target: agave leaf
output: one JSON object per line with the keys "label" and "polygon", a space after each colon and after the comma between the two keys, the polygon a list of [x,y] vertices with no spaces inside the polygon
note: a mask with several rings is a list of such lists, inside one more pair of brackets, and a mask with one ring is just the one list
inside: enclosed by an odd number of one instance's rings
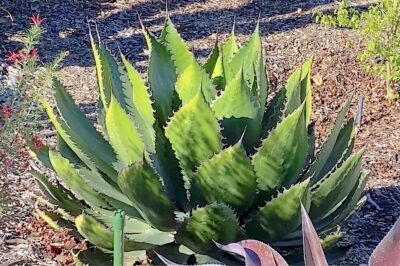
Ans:
{"label": "agave leaf", "polygon": [[[215,243],[219,249],[229,253],[239,255],[244,258],[246,266],[255,266],[260,265],[260,259],[260,257],[249,252],[246,252],[245,248],[239,243],[232,243],[224,245],[218,244],[220,243]],[[266,256],[267,257],[262,257],[265,258],[270,262],[269,260],[270,258]],[[270,264],[264,264],[268,265]],[[273,261],[273,256],[272,259]]]}
{"label": "agave leaf", "polygon": [[119,172],[123,168],[129,165],[142,159],[144,151],[144,145],[136,128],[129,116],[120,105],[114,97],[111,97],[111,101],[106,115],[106,126],[110,142],[116,154],[122,165],[118,168],[115,166]]}
{"label": "agave leaf", "polygon": [[336,166],[342,164],[351,154],[354,146],[355,128],[354,124],[354,120],[352,117],[341,129],[333,150],[327,162],[324,167],[320,173],[320,175],[324,176]]}
{"label": "agave leaf", "polygon": [[[368,172],[362,172],[359,178],[357,183],[344,201],[338,204],[339,207],[333,207],[334,211],[321,220],[317,222],[315,226],[318,232],[322,234],[328,232],[333,229],[337,228],[337,226],[341,224],[351,216],[357,209],[363,205],[362,193],[368,180]],[[301,243],[302,232],[300,228],[298,230],[288,235],[285,240],[274,243],[274,245],[279,247],[296,246]]]}
{"label": "agave leaf", "polygon": [[49,104],[44,100],[42,102],[50,119],[58,133],[79,158],[89,167],[96,167],[109,176],[114,179],[116,175],[116,171],[110,166],[117,161],[112,148],[109,144],[95,128],[73,101],[71,97],[57,80],[54,80],[53,87],[55,94],[54,94],[58,110],[62,119],[57,118]]}
{"label": "agave leaf", "polygon": [[95,61],[96,71],[99,89],[99,96],[102,103],[102,105],[105,109],[109,106],[108,105],[111,95],[111,87],[104,84],[104,83],[108,82],[105,80],[104,68],[107,67],[103,65],[104,63],[101,56],[98,48],[95,42],[91,33],[92,32],[89,32],[91,44],[93,55]]}
{"label": "agave leaf", "polygon": [[351,192],[354,186],[355,186],[360,175],[361,161],[361,157],[364,151],[363,149],[352,155],[339,167],[333,173],[329,174],[313,187],[311,208],[310,211],[310,216],[316,221],[320,220],[331,213],[339,206],[338,204],[344,200]]}
{"label": "agave leaf", "polygon": [[223,56],[225,62],[230,62],[234,56],[239,50],[236,40],[234,32],[234,29],[232,29],[232,31],[230,35],[228,36],[226,40],[222,46]]}
{"label": "agave leaf", "polygon": [[[114,186],[107,182],[101,174],[93,170],[89,170],[84,168],[79,169],[79,173],[84,179],[87,185],[91,187],[95,191],[100,193],[104,195],[105,201],[115,209],[120,209],[124,210],[127,215],[137,218],[143,221],[143,219],[137,210],[132,206],[130,201],[119,189],[118,185]],[[110,214],[112,217],[113,215],[111,212]]]}
{"label": "agave leaf", "polygon": [[369,260],[369,266],[377,266],[382,265],[393,266],[400,265],[400,252],[399,254],[400,246],[400,218],[399,218],[388,233],[384,238],[379,244],[373,252]]}
{"label": "agave leaf", "polygon": [[153,127],[155,121],[152,104],[149,92],[144,82],[137,71],[129,62],[125,57],[125,56],[121,54],[122,61],[125,66],[130,82],[131,86],[131,90],[125,90],[129,94],[126,95],[127,101],[127,108],[134,118],[137,125],[138,126],[138,130],[142,138],[147,150],[152,153],[156,152],[155,151],[155,133]]}
{"label": "agave leaf", "polygon": [[[257,65],[260,57],[261,49],[261,43],[259,31],[259,26],[258,24],[253,33],[243,47],[240,48],[238,52],[234,55],[232,59],[228,64],[226,69],[224,69],[225,72],[226,84],[229,84],[231,81],[230,77],[234,78],[239,71],[243,68],[244,78],[250,88],[252,88],[254,80],[254,65]],[[230,73],[228,72],[231,71],[232,75],[226,73]]]}
{"label": "agave leaf", "polygon": [[93,38],[91,34],[90,35],[92,49],[94,56],[97,76],[100,94],[100,99],[106,111],[111,99],[112,94],[116,96],[120,104],[125,108],[125,99],[126,91],[127,87],[123,84],[125,80],[126,73],[121,67],[115,57],[104,47],[102,43],[96,45]]}
{"label": "agave leaf", "polygon": [[174,236],[170,233],[161,231],[151,228],[144,232],[137,234],[129,234],[124,230],[127,239],[132,240],[139,242],[146,243],[154,245],[165,245],[174,242]]}
{"label": "agave leaf", "polygon": [[311,81],[310,74],[311,76],[312,56],[298,69],[292,74],[290,76],[285,87],[286,99],[287,99],[286,104],[285,115],[288,115],[298,108],[305,101],[305,109],[306,125],[310,124],[311,116],[312,101],[311,88]]}
{"label": "agave leaf", "polygon": [[75,216],[81,213],[83,207],[76,198],[72,198],[61,185],[54,185],[48,181],[48,179],[41,173],[37,171],[33,170],[31,173],[41,185],[43,189],[41,190],[48,196],[49,200],[53,200],[59,207],[65,210],[72,215]]}
{"label": "agave leaf", "polygon": [[220,53],[218,38],[217,39],[212,50],[207,59],[203,67],[207,73],[211,76],[212,75],[217,64],[217,63]]}
{"label": "agave leaf", "polygon": [[[103,249],[112,251],[114,246],[113,239],[113,232],[107,228],[91,216],[86,215],[82,214],[75,218],[75,223],[80,234],[97,246]],[[125,251],[140,250],[146,250],[150,249],[154,247],[154,245],[149,244],[126,239],[125,240],[124,247]]]}
{"label": "agave leaf", "polygon": [[72,167],[67,159],[63,158],[58,152],[50,150],[49,153],[49,157],[52,164],[54,170],[59,178],[63,180],[71,190],[75,193],[77,197],[85,200],[89,204],[94,206],[103,207],[109,207],[102,195],[94,190],[89,186],[87,184],[77,170]]}
{"label": "agave leaf", "polygon": [[164,190],[158,178],[151,167],[145,162],[137,162],[122,171],[118,177],[118,184],[123,192],[132,202],[135,207],[140,213],[145,220],[156,228],[162,231],[169,231],[174,228],[174,216],[172,207],[167,195]]}
{"label": "agave leaf", "polygon": [[107,132],[106,128],[105,121],[106,112],[102,102],[101,99],[98,99],[96,103],[96,107],[97,121],[101,132],[105,140],[108,140]]}
{"label": "agave leaf", "polygon": [[215,114],[218,119],[234,117],[237,118],[254,118],[257,114],[258,110],[258,106],[257,101],[244,79],[244,72],[238,71],[233,79],[227,86],[220,96],[213,101],[211,107]]}
{"label": "agave leaf", "polygon": [[255,65],[255,69],[257,90],[257,94],[259,102],[261,115],[263,115],[265,110],[268,91],[268,82],[267,71],[266,67],[264,63],[263,56],[262,52],[260,52],[260,57],[258,60],[258,64]]}
{"label": "agave leaf", "polygon": [[280,123],[283,116],[283,114],[285,106],[286,95],[285,88],[282,89],[276,92],[272,99],[267,104],[265,112],[263,117],[263,121],[262,136],[266,137],[271,130],[276,127],[277,124]]}
{"label": "agave leaf", "polygon": [[194,252],[186,248],[190,253],[182,250],[182,246],[184,249],[184,246],[180,245],[180,246],[173,244],[169,244],[161,246],[154,248],[154,252],[157,256],[152,257],[152,263],[155,265],[164,265],[159,256],[165,256],[173,258],[175,262],[180,264],[184,264],[186,265],[190,256],[194,255]]}
{"label": "agave leaf", "polygon": [[261,146],[253,158],[253,163],[255,171],[257,177],[258,187],[262,190],[272,193],[279,186],[288,187],[296,181],[304,165],[308,152],[307,133],[304,116],[304,103],[296,110],[282,121],[269,135],[266,139],[264,139]]}
{"label": "agave leaf", "polygon": [[85,266],[89,265],[104,266],[108,266],[112,265],[113,261],[113,254],[101,251],[100,249],[86,249],[88,250],[81,251],[77,254],[73,254],[73,260],[76,266]]}
{"label": "agave leaf", "polygon": [[227,205],[220,203],[214,203],[204,207],[196,209],[189,218],[186,218],[183,224],[178,230],[175,238],[177,242],[186,246],[195,252],[202,254],[206,254],[214,249],[214,241],[221,243],[229,243],[235,241],[241,230],[234,212]]}
{"label": "agave leaf", "polygon": [[304,256],[304,260],[306,265],[315,266],[329,266],[326,259],[321,245],[320,240],[310,219],[304,206],[301,203],[301,210],[302,224],[303,236]]}
{"label": "agave leaf", "polygon": [[32,157],[36,160],[40,161],[46,168],[52,169],[52,166],[48,155],[49,149],[49,147],[45,145],[38,150],[33,150],[32,146],[33,144],[28,142],[27,140],[28,145],[31,150],[32,154]]}
{"label": "agave leaf", "polygon": [[171,54],[172,59],[176,68],[177,74],[182,74],[184,71],[195,59],[192,53],[191,53],[170,19],[171,18],[167,18],[165,22],[163,32],[161,38],[165,43],[166,47]]}
{"label": "agave leaf", "polygon": [[60,134],[57,133],[57,149],[63,157],[69,160],[72,164],[77,165],[84,167],[85,167],[85,165],[82,161],[73,151],[68,145],[62,138],[60,135]]}
{"label": "agave leaf", "polygon": [[225,88],[226,84],[226,80],[231,80],[233,74],[229,68],[228,64],[232,59],[233,57],[239,50],[236,42],[233,29],[232,32],[228,37],[223,45],[222,45],[220,53],[213,72],[211,77],[217,85],[221,88]]}
{"label": "agave leaf", "polygon": [[[340,156],[339,160],[342,155],[345,148],[346,150],[349,141],[353,138],[354,134],[351,134],[350,139],[347,133],[346,135],[345,133],[350,125],[349,124],[342,129],[343,122],[349,109],[351,102],[351,96],[342,107],[335,122],[331,132],[322,146],[320,151],[317,156],[315,160],[308,171],[307,176],[312,176],[312,184],[314,184],[320,180],[324,176],[323,171],[330,167],[325,167],[326,164],[333,163],[337,164],[338,160],[331,160],[330,157],[333,156]],[[332,154],[334,150],[335,145],[338,141],[347,142],[344,149],[342,148],[343,144],[337,147],[336,153]],[[342,132],[342,135],[340,133]]]}
{"label": "agave leaf", "polygon": [[336,210],[321,220],[320,222],[316,223],[317,230],[320,232],[324,232],[333,228],[340,224],[345,220],[358,209],[357,204],[358,206],[368,179],[368,172],[361,172],[360,176],[356,184],[353,188],[349,195],[347,196],[346,200],[341,203],[340,206],[335,209]]}
{"label": "agave leaf", "polygon": [[219,248],[227,252],[233,253],[241,256],[245,258],[245,266],[256,266],[260,265],[271,266],[289,266],[285,261],[281,255],[268,245],[262,242],[255,240],[243,240],[243,241],[226,245],[221,245],[216,243]]}
{"label": "agave leaf", "polygon": [[203,163],[198,169],[193,179],[198,187],[202,190],[202,194],[208,203],[217,202],[223,202],[235,208],[239,213],[243,213],[247,208],[251,206],[256,190],[256,184],[255,175],[250,161],[247,156],[245,151],[240,143],[239,143],[222,151]]}
{"label": "agave leaf", "polygon": [[310,196],[309,179],[293,186],[281,194],[274,198],[263,207],[259,211],[245,226],[245,230],[250,237],[261,240],[271,242],[282,239],[288,234],[297,229],[300,224],[300,200],[303,201],[306,206],[309,206],[310,200]]}
{"label": "agave leaf", "polygon": [[167,18],[164,27],[164,33],[162,37],[165,41],[164,43],[167,49],[170,53],[176,69],[176,73],[178,76],[183,74],[186,69],[192,64],[197,76],[201,77],[201,87],[205,100],[209,103],[216,96],[216,92],[212,85],[212,82],[205,70],[201,67],[187,47],[185,43],[169,18]]}
{"label": "agave leaf", "polygon": [[165,184],[165,188],[172,202],[176,203],[178,208],[185,211],[188,211],[188,201],[185,188],[184,186],[184,182],[179,163],[175,156],[174,152],[169,141],[166,137],[162,129],[157,125],[155,129],[156,131],[156,154],[151,157],[153,167],[159,176],[161,176]]}
{"label": "agave leaf", "polygon": [[[130,213],[129,215],[128,213],[126,217],[125,215],[124,232],[127,236],[131,234],[138,234],[143,233],[150,229],[151,227],[150,225],[145,222],[142,218],[140,219],[130,217]],[[92,209],[85,209],[84,213],[89,215],[91,216],[106,226],[106,227],[111,228],[113,227],[113,222],[114,210],[107,210],[99,208],[94,208]]]}
{"label": "agave leaf", "polygon": [[152,48],[149,61],[148,74],[148,79],[154,100],[154,104],[156,111],[157,119],[162,125],[172,113],[172,109],[174,94],[174,85],[176,80],[176,76],[174,68],[174,64],[166,47],[157,40],[154,36],[150,35],[151,45]]}
{"label": "agave leaf", "polygon": [[172,118],[165,129],[166,136],[171,143],[176,155],[180,162],[180,165],[187,179],[186,182],[186,188],[189,189],[190,185],[190,180],[196,167],[205,160],[213,156],[213,154],[219,152],[221,147],[221,137],[219,133],[219,125],[212,112],[207,105],[199,92],[191,101],[179,109]]}
{"label": "agave leaf", "polygon": [[272,266],[288,266],[288,265],[282,256],[276,251],[268,245],[267,245],[262,242],[255,240],[245,240],[240,242],[240,243],[245,249],[250,250],[257,254],[260,259],[261,265],[269,265],[271,264],[267,264],[267,255],[269,258],[269,254],[270,252],[273,257],[274,261],[271,265]]}
{"label": "agave leaf", "polygon": [[183,105],[190,101],[199,91],[201,88],[201,81],[202,79],[201,74],[198,70],[197,62],[192,61],[192,62],[178,77],[175,87],[177,93],[182,102]]}

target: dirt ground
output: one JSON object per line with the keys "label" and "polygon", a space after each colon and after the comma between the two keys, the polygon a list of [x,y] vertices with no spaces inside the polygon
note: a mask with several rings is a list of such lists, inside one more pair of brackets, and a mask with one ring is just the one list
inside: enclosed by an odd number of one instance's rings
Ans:
{"label": "dirt ground", "polygon": [[[283,84],[290,72],[310,56],[314,56],[313,78],[322,77],[322,84],[313,84],[313,118],[316,122],[318,140],[323,140],[340,106],[348,97],[355,90],[351,112],[354,117],[357,111],[357,102],[361,96],[364,100],[364,115],[357,131],[356,148],[365,147],[364,168],[371,172],[366,193],[370,200],[351,219],[343,228],[347,233],[340,245],[352,246],[346,257],[339,265],[358,265],[367,262],[369,255],[400,215],[400,102],[390,103],[384,100],[384,85],[380,80],[365,73],[357,60],[357,53],[364,45],[355,31],[329,28],[314,24],[310,14],[317,8],[331,10],[334,1],[316,0],[280,1],[264,0],[170,0],[168,4],[168,13],[193,52],[202,60],[208,55],[216,39],[216,32],[222,38],[231,31],[233,20],[237,21],[235,31],[241,42],[253,31],[259,16],[264,50],[267,57],[272,91]],[[97,98],[96,79],[88,39],[88,24],[93,27],[96,22],[101,38],[114,53],[120,48],[141,71],[145,72],[147,56],[144,52],[144,42],[140,32],[138,14],[151,32],[160,32],[166,13],[165,1],[145,0],[0,0],[0,34],[0,56],[20,45],[21,33],[28,25],[28,17],[33,13],[40,13],[45,19],[44,24],[47,30],[39,50],[42,61],[49,62],[60,50],[70,51],[61,71],[62,81],[74,97],[88,114],[94,113],[94,103]],[[43,247],[71,240],[68,234],[57,235],[34,218],[32,214],[33,204],[26,192],[36,186],[28,174],[20,176],[8,175],[0,176],[0,183],[8,198],[6,205],[6,214],[0,222],[0,265],[66,265],[58,249]],[[353,0],[356,5],[367,5],[367,1]],[[32,234],[39,231],[44,234]]]}

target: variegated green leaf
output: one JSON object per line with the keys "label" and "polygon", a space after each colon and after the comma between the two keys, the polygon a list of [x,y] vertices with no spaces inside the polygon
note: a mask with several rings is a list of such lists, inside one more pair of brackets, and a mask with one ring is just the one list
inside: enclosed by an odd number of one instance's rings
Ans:
{"label": "variegated green leaf", "polygon": [[241,233],[238,221],[233,211],[228,206],[221,203],[213,203],[213,204],[194,210],[191,216],[185,220],[181,227],[178,230],[175,238],[177,242],[182,244],[195,252],[202,254],[206,254],[214,249],[214,241],[225,244],[234,242]]}
{"label": "variegated green leaf", "polygon": [[288,115],[298,108],[305,101],[305,109],[306,125],[310,124],[312,103],[311,84],[311,74],[312,58],[310,58],[298,69],[294,73],[289,76],[287,83],[285,87],[286,98],[286,102],[285,115]]}
{"label": "variegated green leaf", "polygon": [[368,172],[361,172],[360,176],[357,181],[356,185],[354,186],[352,190],[344,201],[340,203],[340,206],[336,208],[333,212],[321,220],[320,222],[316,223],[316,227],[318,231],[323,232],[335,228],[345,220],[353,213],[357,210],[357,206],[362,196],[362,194],[366,186],[368,179]]}
{"label": "variegated green leaf", "polygon": [[281,122],[282,117],[284,116],[283,112],[284,112],[286,96],[285,95],[285,88],[283,88],[275,93],[274,97],[267,103],[266,109],[263,117],[263,121],[262,136],[265,137],[269,134],[272,129],[276,127],[277,124]]}
{"label": "variegated green leaf", "polygon": [[167,195],[162,186],[159,179],[152,168],[145,162],[137,162],[122,171],[118,177],[118,184],[123,192],[132,202],[135,207],[140,213],[145,220],[159,230],[164,231],[171,231],[174,227],[174,218],[173,209]]}
{"label": "variegated green leaf", "polygon": [[[338,159],[332,160],[330,157],[334,156],[339,159],[342,157],[343,153],[350,143],[354,136],[354,133],[348,134],[348,130],[352,130],[353,133],[353,123],[349,124],[342,129],[343,123],[347,113],[350,107],[352,96],[346,102],[341,109],[331,130],[331,132],[322,146],[320,151],[317,156],[315,160],[308,171],[307,176],[312,176],[312,184],[315,184],[317,182],[327,173],[326,170],[330,170],[326,165],[334,163],[334,164],[338,163]],[[332,154],[335,148],[336,145],[336,150],[334,154]]]}
{"label": "variegated green leaf", "polygon": [[217,63],[220,53],[218,38],[218,36],[214,46],[203,67],[207,73],[211,76],[212,75]]}
{"label": "variegated green leaf", "polygon": [[249,237],[268,242],[272,242],[283,238],[288,234],[298,228],[301,223],[301,218],[300,207],[301,201],[308,209],[310,202],[310,196],[309,179],[293,186],[268,202],[264,207],[260,208],[259,212],[245,225],[245,229]]}
{"label": "variegated green leaf", "polygon": [[[236,42],[233,29],[232,32],[228,37],[224,44],[221,47],[221,51],[218,58],[213,71],[211,77],[218,86],[223,89],[226,85],[226,80],[231,80],[233,73],[229,70],[228,64],[239,49]],[[223,70],[227,69],[227,71]]]}
{"label": "variegated green leaf", "polygon": [[[151,229],[151,226],[147,223],[145,221],[130,217],[129,213],[128,215],[125,216],[124,231],[125,234],[139,234],[145,232],[150,229]],[[87,214],[91,216],[103,224],[107,227],[112,228],[113,224],[113,219],[115,210],[106,210],[98,208],[94,209],[87,209],[85,210],[85,214]]]}
{"label": "variegated green leaf", "polygon": [[68,160],[62,157],[58,152],[49,150],[49,157],[52,164],[54,170],[59,178],[65,182],[67,186],[71,189],[78,198],[83,199],[90,205],[102,207],[108,207],[108,203],[106,202],[104,197],[99,193],[94,190],[89,186],[87,184],[83,178],[76,169],[71,166]]}
{"label": "variegated green leaf", "polygon": [[311,180],[312,184],[316,182],[322,178],[330,171],[336,166],[340,165],[341,163],[349,157],[352,151],[354,145],[355,129],[354,123],[354,119],[350,119],[343,127],[340,131],[339,135],[332,151],[326,163],[323,168],[319,173],[318,178],[315,173]]}
{"label": "variegated green leaf", "polygon": [[202,79],[201,74],[197,69],[198,67],[196,62],[192,62],[178,77],[175,87],[177,93],[182,102],[183,105],[190,101],[200,90],[201,88],[201,81]]}
{"label": "variegated green leaf", "polygon": [[141,79],[139,74],[136,70],[121,53],[121,57],[127,71],[131,86],[131,90],[125,90],[128,95],[126,95],[127,101],[127,108],[134,118],[134,119],[147,150],[152,153],[156,152],[155,151],[155,134],[154,130],[153,125],[155,121],[151,99],[147,88],[143,80]]}
{"label": "variegated green leaf", "polygon": [[102,43],[96,45],[90,33],[92,50],[93,52],[96,66],[96,70],[100,94],[100,98],[105,109],[107,109],[111,99],[112,93],[116,97],[121,105],[125,108],[125,99],[126,91],[127,87],[123,84],[124,80],[125,72],[121,67],[116,59],[107,49]]}
{"label": "variegated green leaf", "polygon": [[227,86],[220,96],[213,101],[211,107],[214,112],[216,117],[219,119],[235,117],[236,118],[253,118],[257,115],[258,107],[257,100],[251,91],[244,79],[244,72],[238,71],[235,76],[235,77]]}
{"label": "variegated green leaf", "polygon": [[103,72],[104,72],[104,68],[101,56],[98,47],[95,42],[91,33],[90,31],[90,38],[92,50],[96,68],[97,79],[99,88],[99,96],[101,101],[104,108],[107,108],[110,99],[111,93],[111,87],[107,86],[105,86],[105,78]]}
{"label": "variegated green leaf", "polygon": [[202,194],[208,203],[217,202],[223,202],[234,208],[240,213],[243,213],[247,208],[251,206],[256,190],[256,182],[253,168],[241,143],[237,143],[237,144],[226,149],[203,163],[198,169],[193,178],[197,186],[202,190]]}
{"label": "variegated green leaf", "polygon": [[[230,77],[235,78],[237,72],[243,69],[244,77],[249,87],[253,87],[254,77],[254,66],[258,65],[258,61],[260,56],[261,50],[261,43],[259,31],[259,26],[257,26],[247,42],[239,50],[233,57],[231,61],[225,63],[228,68],[224,68],[225,77],[226,79],[226,83],[229,84],[231,80]],[[229,71],[233,74],[228,75]]]}
{"label": "variegated green leaf", "polygon": [[365,150],[361,150],[352,155],[337,169],[333,172],[329,174],[314,185],[312,195],[312,202],[310,212],[310,216],[317,222],[335,210],[334,207],[338,208],[338,204],[344,200],[351,192],[357,181],[360,175],[361,161],[361,157],[364,151]]}
{"label": "variegated green leaf", "polygon": [[269,135],[266,139],[264,139],[261,146],[253,158],[253,163],[255,171],[257,177],[258,187],[262,190],[272,193],[277,187],[282,186],[286,188],[295,182],[301,172],[308,154],[307,132],[304,115],[304,103],[296,110],[282,121]]}
{"label": "variegated green leaf", "polygon": [[55,204],[66,211],[72,215],[77,215],[81,213],[83,206],[78,202],[76,198],[72,197],[61,185],[55,185],[48,181],[47,177],[41,173],[37,171],[31,171],[32,174],[40,184],[42,187],[42,192],[49,198],[50,202],[54,201],[54,205]]}
{"label": "variegated green leaf", "polygon": [[111,146],[94,127],[75,103],[71,97],[56,79],[53,84],[53,88],[55,92],[54,96],[55,98],[57,107],[61,118],[57,118],[49,104],[45,101],[42,102],[50,119],[58,133],[76,155],[89,167],[96,167],[113,179],[116,177],[116,172],[111,166],[117,161],[116,157]]}
{"label": "variegated green leaf", "polygon": [[156,133],[156,154],[151,156],[152,164],[158,175],[162,178],[164,182],[164,186],[171,200],[182,210],[188,211],[188,201],[186,191],[184,187],[184,182],[180,166],[178,161],[175,156],[174,152],[169,141],[166,137],[163,130],[157,125],[155,129]]}
{"label": "variegated green leaf", "polygon": [[75,165],[85,166],[81,159],[77,156],[64,140],[62,138],[58,133],[57,136],[57,149],[63,157],[69,160],[70,162],[71,163]]}
{"label": "variegated green leaf", "polygon": [[106,116],[106,126],[110,142],[119,160],[122,164],[114,167],[118,169],[118,171],[134,162],[142,160],[144,152],[144,145],[136,128],[129,116],[119,104],[115,98],[111,96],[111,100]]}
{"label": "variegated green leaf", "polygon": [[258,64],[255,65],[255,71],[257,83],[257,93],[260,106],[260,110],[262,116],[263,115],[266,107],[266,104],[268,92],[268,82],[267,71],[266,66],[265,66],[262,52],[260,52],[260,57],[258,61]]}
{"label": "variegated green leaf", "polygon": [[150,35],[151,45],[152,48],[149,61],[148,74],[148,79],[154,100],[154,104],[156,111],[157,119],[162,125],[172,113],[172,109],[174,96],[174,86],[176,79],[174,64],[168,51],[164,45],[160,43],[157,39]]}
{"label": "variegated green leaf", "polygon": [[[201,93],[198,93],[194,98],[175,113],[165,129],[165,134],[171,143],[182,168],[187,178],[190,180],[195,169],[201,162],[211,157],[216,153],[220,151],[221,145],[221,139],[219,125],[214,115],[203,99]],[[189,188],[191,184],[187,183],[187,188]]]}
{"label": "variegated green leaf", "polygon": [[107,177],[93,170],[83,168],[78,169],[79,173],[84,179],[87,185],[91,187],[95,191],[101,193],[106,202],[115,209],[121,209],[125,211],[125,213],[131,217],[134,217],[143,221],[143,219],[137,209],[133,208],[129,199],[122,193],[117,185],[106,180]]}
{"label": "variegated green leaf", "polygon": [[170,53],[175,66],[177,75],[182,75],[186,69],[192,64],[197,76],[201,77],[201,88],[206,102],[210,103],[213,98],[215,97],[216,93],[211,80],[206,72],[200,65],[196,60],[192,53],[190,52],[185,43],[175,28],[171,20],[168,17],[165,23],[162,37],[164,40],[165,45],[167,49]]}
{"label": "variegated green leaf", "polygon": [[[90,216],[81,214],[75,219],[75,223],[80,234],[98,247],[111,251],[113,250],[114,243],[113,242],[113,232],[97,221],[97,220]],[[124,247],[125,251],[140,250],[147,250],[151,249],[155,246],[150,244],[125,239]]]}

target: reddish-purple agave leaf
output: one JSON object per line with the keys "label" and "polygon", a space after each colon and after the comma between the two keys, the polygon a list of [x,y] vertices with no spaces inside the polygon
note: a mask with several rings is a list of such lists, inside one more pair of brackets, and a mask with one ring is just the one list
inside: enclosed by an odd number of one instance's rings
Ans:
{"label": "reddish-purple agave leaf", "polygon": [[303,241],[304,257],[305,265],[312,266],[328,266],[328,264],[321,245],[320,240],[310,219],[303,205],[301,204],[302,229],[303,233]]}
{"label": "reddish-purple agave leaf", "polygon": [[369,260],[369,266],[383,266],[381,265],[390,266],[400,266],[400,217],[388,233],[375,249],[372,254]]}
{"label": "reddish-purple agave leaf", "polygon": [[220,249],[227,252],[239,255],[245,259],[245,265],[248,266],[259,266],[260,264],[260,260],[256,254],[252,254],[249,252],[247,252],[245,248],[239,243],[233,243],[225,245],[220,244],[216,242],[215,241],[216,246]]}
{"label": "reddish-purple agave leaf", "polygon": [[251,252],[255,253],[259,259],[260,263],[259,265],[262,266],[288,266],[287,262],[285,261],[281,255],[268,245],[262,242],[255,240],[245,240],[238,243],[241,245],[244,249],[245,247],[246,252],[251,254]]}

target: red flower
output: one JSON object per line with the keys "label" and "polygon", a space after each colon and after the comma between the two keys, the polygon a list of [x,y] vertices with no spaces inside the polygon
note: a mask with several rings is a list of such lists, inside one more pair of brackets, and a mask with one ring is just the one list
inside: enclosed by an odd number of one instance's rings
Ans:
{"label": "red flower", "polygon": [[34,145],[37,150],[38,148],[38,150],[42,148],[44,145],[41,139],[36,135],[32,135],[32,138],[31,138]]}
{"label": "red flower", "polygon": [[17,53],[14,51],[11,52],[10,50],[6,56],[6,60],[13,62],[14,62],[18,61],[19,57],[18,53]]}
{"label": "red flower", "polygon": [[38,26],[40,26],[43,20],[40,16],[39,14],[37,15],[31,15],[33,16],[29,18],[31,19],[33,25]]}
{"label": "red flower", "polygon": [[35,59],[39,58],[38,57],[38,53],[37,49],[33,48],[35,49],[32,49],[29,53],[30,58]]}
{"label": "red flower", "polygon": [[9,118],[12,116],[13,112],[12,108],[9,106],[4,106],[6,107],[2,107],[0,110],[0,112],[4,117]]}

